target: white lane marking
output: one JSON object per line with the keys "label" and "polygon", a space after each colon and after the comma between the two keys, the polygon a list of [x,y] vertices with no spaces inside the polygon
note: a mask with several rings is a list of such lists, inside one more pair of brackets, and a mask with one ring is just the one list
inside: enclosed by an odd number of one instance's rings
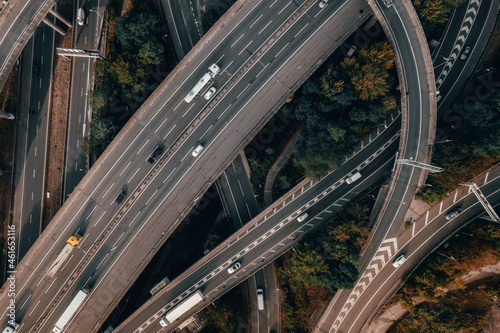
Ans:
{"label": "white lane marking", "polygon": [[228,104],[230,105],[218,116],[217,120],[219,120],[222,116],[229,108],[229,106],[230,108],[232,104]]}
{"label": "white lane marking", "polygon": [[413,238],[415,233],[415,229],[416,221],[413,222],[412,231],[412,238]]}
{"label": "white lane marking", "polygon": [[279,15],[293,2],[291,1],[279,11],[278,14]]}
{"label": "white lane marking", "polygon": [[192,104],[182,116],[183,119],[184,117],[195,105],[195,103],[192,103]]}
{"label": "white lane marking", "polygon": [[170,130],[165,136],[163,139],[165,140],[167,137],[173,130],[176,126],[176,124],[174,124],[174,125]]}
{"label": "white lane marking", "polygon": [[116,183],[112,183],[112,184],[105,193],[102,197],[102,198],[106,198],[105,197],[114,185]]}
{"label": "white lane marking", "polygon": [[97,271],[102,264],[109,254],[109,251],[101,261],[98,266],[97,266],[95,270]]}
{"label": "white lane marking", "polygon": [[278,55],[289,45],[289,41],[275,56],[275,58],[279,56]]}
{"label": "white lane marking", "polygon": [[137,218],[142,211],[139,211],[133,219],[129,224],[129,228]]}
{"label": "white lane marking", "polygon": [[38,306],[41,301],[40,299],[36,304],[35,306],[29,314],[28,316],[31,316],[35,310],[37,306]]}
{"label": "white lane marking", "polygon": [[129,162],[125,168],[123,169],[119,175],[120,178],[122,175],[127,169],[130,165],[131,163],[131,161],[129,161]]}
{"label": "white lane marking", "polygon": [[133,179],[140,169],[141,168],[137,169],[130,179],[129,178],[128,183],[130,183],[132,179]]}
{"label": "white lane marking", "polygon": [[156,194],[158,192],[158,188],[151,196],[147,201],[145,204],[145,206],[148,205],[148,204],[151,200]]}
{"label": "white lane marking", "polygon": [[113,245],[112,248],[114,248],[117,244],[121,238],[122,238],[125,233],[126,232],[123,232],[118,239]]}
{"label": "white lane marking", "polygon": [[453,203],[455,203],[457,198],[458,191],[456,191],[454,196]]}
{"label": "white lane marking", "polygon": [[427,226],[428,222],[429,213],[429,209],[426,213],[425,222],[425,226]]}
{"label": "white lane marking", "polygon": [[140,153],[150,140],[148,139],[138,151],[137,151],[136,155],[138,155]]}
{"label": "white lane marking", "polygon": [[243,53],[253,41],[251,41],[243,48],[242,49],[238,54],[238,55],[242,55],[240,54]]}
{"label": "white lane marking", "polygon": [[236,99],[238,99],[244,92],[251,84],[252,83],[248,83],[248,85],[237,95]]}
{"label": "white lane marking", "polygon": [[256,76],[256,79],[269,65],[269,64],[268,62]]}
{"label": "white lane marking", "polygon": [[88,220],[91,216],[93,212],[94,212],[97,207],[98,206],[94,206],[94,207],[91,212],[90,212],[85,220]]}
{"label": "white lane marking", "polygon": [[[94,225],[95,228],[96,226],[100,221],[105,214],[107,212],[104,212],[99,218]],[[81,247],[81,244],[80,245]]]}
{"label": "white lane marking", "polygon": [[19,309],[20,311],[31,297],[32,295],[32,294],[30,294],[23,304],[21,306]]}
{"label": "white lane marking", "polygon": [[200,138],[199,140],[203,140],[202,139],[213,126],[212,124],[204,133]]}
{"label": "white lane marking", "polygon": [[37,147],[35,147],[34,156],[37,156]]}
{"label": "white lane marking", "polygon": [[47,293],[50,289],[57,279],[57,276],[52,282],[46,290],[45,293],[46,295]]}
{"label": "white lane marking", "polygon": [[279,0],[274,0],[274,2],[268,7],[270,8],[274,6],[274,4]]}
{"label": "white lane marking", "polygon": [[230,47],[231,48],[244,36],[244,32]]}
{"label": "white lane marking", "polygon": [[156,133],[164,124],[168,119],[169,118],[165,118],[165,120],[163,120],[163,121],[158,127],[155,131],[154,133]]}
{"label": "white lane marking", "polygon": [[249,28],[251,29],[257,22],[261,17],[262,19],[263,15],[262,13],[250,26]]}
{"label": "white lane marking", "polygon": [[259,36],[273,21],[273,20],[269,21],[264,27],[264,28],[261,29],[258,33]]}
{"label": "white lane marking", "polygon": [[33,178],[35,178],[36,174],[36,169],[33,169]]}
{"label": "white lane marking", "polygon": [[310,24],[308,23],[306,23],[294,37],[295,38]]}
{"label": "white lane marking", "polygon": [[178,167],[175,167],[164,180],[162,184],[164,184],[173,173],[176,169]]}

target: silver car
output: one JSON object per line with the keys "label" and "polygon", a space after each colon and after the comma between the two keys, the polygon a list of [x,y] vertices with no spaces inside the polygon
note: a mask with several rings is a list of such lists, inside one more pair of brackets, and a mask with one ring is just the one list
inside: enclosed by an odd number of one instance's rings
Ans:
{"label": "silver car", "polygon": [[321,0],[319,4],[319,8],[321,8],[321,9],[325,7],[328,3],[329,0]]}
{"label": "silver car", "polygon": [[204,97],[207,101],[208,100],[215,94],[216,90],[216,88],[215,87],[211,87],[204,95]]}
{"label": "silver car", "polygon": [[85,23],[85,13],[83,9],[81,8],[80,7],[77,11],[77,21],[78,25],[83,26]]}
{"label": "silver car", "polygon": [[232,266],[231,265],[228,269],[228,273],[231,274],[233,273],[241,267],[241,263],[239,262],[234,263]]}
{"label": "silver car", "polygon": [[200,144],[193,150],[192,155],[193,157],[197,157],[202,151],[204,148],[204,146]]}
{"label": "silver car", "polygon": [[396,269],[397,268],[403,264],[406,260],[406,256],[403,254],[402,254],[394,260],[393,265]]}

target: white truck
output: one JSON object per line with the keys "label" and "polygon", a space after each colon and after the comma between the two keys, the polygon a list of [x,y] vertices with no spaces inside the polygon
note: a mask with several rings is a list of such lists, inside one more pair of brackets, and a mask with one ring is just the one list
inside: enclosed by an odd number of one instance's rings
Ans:
{"label": "white truck", "polygon": [[13,321],[9,321],[7,326],[6,326],[2,332],[3,333],[14,333],[20,326],[17,322]]}
{"label": "white truck", "polygon": [[82,238],[81,234],[76,233],[70,237],[66,242],[67,243],[63,249],[59,253],[49,268],[46,273],[49,278],[52,278],[54,275],[60,268],[68,258],[71,253],[73,249],[79,242]]}
{"label": "white truck", "polygon": [[197,304],[203,300],[203,293],[199,290],[193,294],[189,297],[183,301],[173,309],[166,313],[166,314],[160,321],[160,325],[165,328],[170,323],[180,317],[189,310]]}
{"label": "white truck", "polygon": [[361,178],[361,174],[358,172],[356,172],[356,173],[346,179],[346,183],[349,184],[351,184],[357,180]]}
{"label": "white truck", "polygon": [[81,290],[80,290],[60,317],[52,330],[52,333],[60,333],[70,321],[74,316],[80,308],[85,300],[89,295],[91,291],[90,287],[85,287]]}
{"label": "white truck", "polygon": [[209,67],[209,71],[203,75],[203,76],[196,84],[186,96],[183,100],[187,103],[190,103],[206,85],[209,82],[220,72],[220,68],[217,64],[213,64]]}

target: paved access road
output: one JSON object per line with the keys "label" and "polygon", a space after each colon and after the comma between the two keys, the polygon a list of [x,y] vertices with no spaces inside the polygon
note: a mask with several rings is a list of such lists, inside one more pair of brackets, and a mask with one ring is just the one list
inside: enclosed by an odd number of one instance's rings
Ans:
{"label": "paved access road", "polygon": [[[468,191],[468,187],[462,187],[455,191],[440,204],[433,207],[413,224],[413,227],[395,238],[396,247],[387,245],[386,253],[377,260],[379,269],[369,284],[369,288],[360,293],[358,301],[351,307],[352,319],[345,323],[342,332],[360,332],[367,319],[376,314],[383,302],[401,286],[401,279],[408,271],[422,260],[442,242],[447,237],[469,221],[481,215],[485,215],[484,209],[473,193]],[[482,183],[478,183],[482,191],[493,206],[500,204],[500,168],[497,167],[482,177]],[[400,268],[393,267],[392,262],[395,253],[406,253],[407,260]],[[444,217],[453,207],[460,207],[464,210],[459,216],[449,221]],[[333,332],[333,330],[321,329],[317,332]],[[338,308],[341,304],[334,302],[333,309]],[[463,235],[459,237],[469,237]],[[369,278],[365,278],[366,283]]]}
{"label": "paved access road", "polygon": [[[236,11],[229,21],[224,24],[224,34],[209,35],[210,46],[203,44],[187,59],[180,64],[179,71],[170,76],[137,113],[73,192],[67,202],[18,267],[16,275],[18,314],[24,328],[45,329],[50,328],[78,290],[88,283],[95,291],[73,322],[70,329],[97,327],[112,309],[112,301],[117,293],[122,293],[140,272],[140,268],[161,244],[217,175],[221,173],[245,143],[270,117],[269,106],[287,97],[318,59],[324,59],[335,46],[335,27],[348,22],[352,25],[353,16],[330,20],[339,6],[329,6],[321,11],[316,5],[306,11],[308,15],[296,15],[296,20],[273,45],[269,45],[258,62],[241,76],[234,78],[233,87],[226,91],[222,88],[268,37],[298,10],[296,2],[270,4],[258,1],[246,3],[244,10]],[[183,100],[184,96],[213,62],[219,64],[224,71],[215,78],[215,85],[224,95],[217,95],[207,110],[207,117],[188,126],[209,102],[199,97],[187,105]],[[68,262],[52,280],[45,277],[44,273],[67,239],[76,230],[85,235],[79,249],[74,250]],[[169,156],[175,149],[176,154],[154,167],[145,160],[158,144],[163,145]],[[192,148],[201,142],[206,148],[196,159],[191,154]],[[62,304],[55,310],[56,315],[46,318],[46,312],[54,310],[48,305],[60,300]],[[122,189],[128,194],[120,206],[113,202]],[[191,129],[180,145],[172,146],[185,128]],[[4,292],[0,300],[5,305],[9,300]],[[275,6],[272,11],[267,10],[271,5]],[[356,9],[354,15],[362,16]],[[0,318],[5,322],[5,312]]]}
{"label": "paved access road", "polygon": [[20,55],[24,47],[37,27],[48,12],[51,7],[55,4],[56,0],[28,0],[24,1],[18,0],[10,0],[9,3],[0,15],[0,87],[2,87],[6,79],[16,60]]}
{"label": "paved access road", "polygon": [[[89,133],[89,124],[91,116],[91,110],[88,99],[89,93],[92,91],[94,83],[93,74],[95,59],[74,57],[73,62],[71,78],[70,106],[68,116],[68,124],[63,185],[63,193],[62,202],[64,202],[88,171],[89,165],[88,156],[81,150],[80,145],[81,139]],[[100,37],[105,22],[103,22],[104,12],[104,1],[98,0],[92,0],[88,1],[78,0],[75,9],[80,8],[84,9],[86,16],[86,21],[84,26],[80,26],[74,22],[74,47],[79,49],[90,50],[97,50]]]}
{"label": "paved access road", "polygon": [[[197,290],[201,290],[205,297],[203,302],[192,311],[167,327],[166,331],[171,332],[184,320],[208,304],[292,247],[302,236],[340,211],[344,205],[361,193],[382,177],[389,176],[399,141],[400,119],[398,115],[388,127],[382,129],[377,137],[366,143],[363,149],[359,151],[345,163],[342,169],[331,173],[320,181],[305,181],[304,185],[283,197],[251,221],[159,292],[114,331],[119,332],[157,332],[160,328],[159,321],[163,315],[190,294]],[[357,170],[364,176],[352,185],[345,183],[345,179]],[[242,267],[232,275],[227,272],[228,267],[237,261],[241,262]],[[309,217],[303,222],[298,222],[297,217],[307,210]]]}
{"label": "paved access road", "polygon": [[[436,119],[431,110],[436,111],[435,103],[427,74],[428,69],[432,72],[432,68],[426,68],[426,52],[427,44],[420,45],[417,30],[413,25],[411,8],[411,3],[394,2],[390,7],[386,7],[381,1],[374,1],[378,8],[393,37],[393,43],[400,58],[403,73],[402,92],[406,94],[407,117],[403,117],[402,132],[407,137],[403,139],[403,155],[397,158],[402,159],[425,162],[428,157],[428,149],[432,139]],[[321,319],[315,330],[317,332],[329,332],[344,331],[355,321],[359,320],[363,322],[365,318],[358,319],[356,312],[352,310],[359,300],[359,294],[367,288],[367,284],[363,279],[368,270],[377,268],[368,265],[377,259],[376,255],[384,243],[390,243],[400,227],[418,185],[422,170],[409,165],[402,165],[396,180],[393,192],[389,194],[388,203],[380,218],[378,225],[371,240],[373,246],[366,250],[358,267],[361,275],[353,290],[339,293],[335,308],[329,307]],[[370,276],[375,275],[369,271]]]}
{"label": "paved access road", "polygon": [[45,184],[46,150],[48,130],[48,120],[51,101],[51,90],[54,43],[54,31],[43,23],[36,31],[24,50],[21,60],[21,78],[19,114],[17,121],[16,160],[15,189],[15,195],[13,213],[13,223],[16,227],[17,235],[17,257],[20,261],[38,237],[42,230],[43,201],[45,200]]}
{"label": "paved access road", "polygon": [[162,9],[169,32],[170,36],[170,40],[173,44],[173,48],[176,54],[178,60],[181,60],[194,46],[202,37],[201,25],[198,19],[196,5],[197,7],[197,2],[176,0],[161,0]]}
{"label": "paved access road", "polygon": [[[456,10],[448,26],[441,43],[433,53],[433,60],[435,69],[436,89],[440,91],[440,97],[438,97],[438,111],[445,121],[451,126],[459,127],[465,111],[466,105],[456,109],[450,107],[459,94],[467,80],[473,72],[485,49],[496,22],[500,4],[499,0],[471,0],[465,2]],[[482,88],[469,97],[472,102],[487,97],[495,86],[490,80],[491,78],[486,77],[482,79],[484,84]]]}

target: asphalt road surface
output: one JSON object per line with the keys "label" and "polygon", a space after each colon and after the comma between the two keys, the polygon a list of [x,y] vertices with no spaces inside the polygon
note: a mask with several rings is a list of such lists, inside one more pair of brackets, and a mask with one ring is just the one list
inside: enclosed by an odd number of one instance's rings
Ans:
{"label": "asphalt road surface", "polygon": [[[324,33],[322,29],[331,35],[335,25],[345,22],[328,20],[336,10],[334,5],[320,11],[316,6],[311,7],[308,15],[297,17],[295,23],[261,56],[260,61],[233,82],[231,89],[216,97],[211,106],[211,111],[178,146],[170,147],[207,102],[199,97],[189,105],[182,101],[185,95],[211,63],[217,62],[224,70],[215,80],[215,84],[220,87],[243,65],[275,29],[298,9],[295,3],[286,4],[279,10],[261,13],[258,9],[268,4],[253,3],[253,9],[237,12],[225,27],[231,34],[214,35],[210,41],[215,48],[201,48],[193,55],[204,61],[187,61],[182,64],[184,77],[178,76],[162,85],[163,94],[154,94],[126,127],[97,163],[99,167],[91,169],[30,252],[32,256],[21,263],[17,271],[17,291],[18,316],[26,329],[37,323],[35,328],[51,327],[58,316],[53,316],[44,321],[47,312],[54,310],[48,304],[63,300],[55,312],[60,314],[79,288],[87,284],[94,287],[94,293],[73,322],[72,327],[92,327],[106,312],[113,297],[138,274],[145,255],[152,254],[151,249],[158,247],[211,181],[227,164],[240,149],[250,130],[261,128],[261,120],[269,111],[269,106],[288,95],[290,89],[318,59],[324,59],[334,45],[330,36]],[[53,279],[45,278],[44,273],[67,239],[76,230],[86,235],[79,249],[75,249],[67,263]],[[151,165],[145,160],[159,142],[177,153],[155,167],[150,175]],[[196,159],[191,155],[191,151],[200,141],[207,147]],[[119,206],[113,202],[122,188],[127,191],[127,199]],[[270,79],[279,80],[280,84],[264,89]],[[250,41],[241,37],[246,34],[254,38]],[[114,218],[120,207],[127,208]],[[4,293],[0,302],[9,302]],[[261,19],[265,26],[254,24]],[[165,238],[158,230],[165,230]],[[309,45],[315,45],[314,53]]]}
{"label": "asphalt road surface", "polygon": [[[64,202],[88,171],[89,166],[88,155],[83,152],[80,147],[81,139],[89,133],[89,125],[91,114],[91,110],[88,99],[89,94],[93,88],[93,71],[95,59],[75,57],[73,61],[71,80],[70,105],[68,117],[68,124],[63,185],[63,193],[62,202]],[[79,8],[83,8],[86,14],[86,21],[84,26],[79,26],[75,21],[74,30],[74,34],[75,38],[74,47],[79,49],[90,50],[97,50],[101,32],[103,27],[104,7],[104,3],[99,0],[92,0],[83,2],[79,0],[75,9]]]}
{"label": "asphalt road surface", "polygon": [[[379,270],[369,283],[369,287],[360,293],[358,301],[353,306],[350,311],[353,315],[351,320],[345,322],[341,332],[360,332],[367,319],[374,315],[380,308],[385,300],[401,286],[401,277],[415,266],[440,244],[447,237],[469,221],[479,216],[485,214],[484,209],[475,196],[467,187],[462,187],[448,197],[439,205],[434,206],[423,216],[414,223],[412,228],[397,236],[398,252],[406,254],[407,260],[400,268],[393,267],[392,262],[393,257],[390,250],[379,259]],[[500,168],[496,168],[486,175],[485,182],[478,184],[490,203],[494,206],[500,204]],[[453,220],[448,220],[444,217],[453,207],[461,207],[464,211]],[[333,332],[333,329],[323,328],[318,332]],[[337,309],[341,305],[334,302],[333,309]]]}
{"label": "asphalt road surface", "polygon": [[16,164],[15,187],[15,198],[13,212],[13,222],[16,227],[17,235],[17,256],[20,261],[38,237],[42,230],[43,201],[45,197],[44,189],[45,185],[46,151],[48,128],[48,118],[51,101],[51,90],[54,41],[54,31],[43,23],[36,31],[28,43],[22,56],[21,91],[17,132],[16,151]]}

